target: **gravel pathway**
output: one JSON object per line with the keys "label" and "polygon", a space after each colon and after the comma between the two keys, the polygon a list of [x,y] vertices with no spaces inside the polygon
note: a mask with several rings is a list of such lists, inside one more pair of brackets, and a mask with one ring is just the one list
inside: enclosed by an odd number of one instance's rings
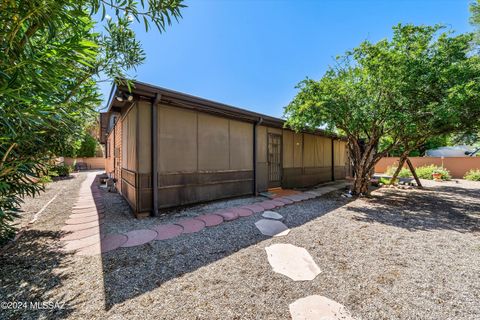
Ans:
{"label": "gravel pathway", "polygon": [[[59,200],[64,204],[58,205],[55,200],[24,237],[0,256],[0,301],[45,301],[65,303],[63,309],[25,310],[1,310],[0,319],[72,318],[77,319],[286,319],[290,317],[289,304],[308,295],[321,295],[344,305],[355,319],[479,319],[480,313],[480,183],[461,182],[433,183],[425,190],[380,189],[369,199],[354,200],[341,197],[339,192],[275,209],[289,228],[288,243],[307,249],[322,271],[321,275],[308,282],[294,282],[282,275],[273,273],[267,259],[265,247],[286,241],[283,237],[273,238],[262,235],[253,223],[261,218],[260,213],[175,238],[153,242],[137,247],[123,248],[98,256],[77,256],[59,251],[61,230],[74,202],[67,191]],[[106,209],[106,227],[113,231],[127,232],[162,221],[169,222],[173,218],[134,220],[117,194],[107,194],[104,201]],[[242,198],[176,210],[175,219],[208,213],[212,210],[251,203],[251,198]],[[117,223],[109,222],[107,217],[113,213],[119,214]],[[80,173],[76,184],[83,178]]]}

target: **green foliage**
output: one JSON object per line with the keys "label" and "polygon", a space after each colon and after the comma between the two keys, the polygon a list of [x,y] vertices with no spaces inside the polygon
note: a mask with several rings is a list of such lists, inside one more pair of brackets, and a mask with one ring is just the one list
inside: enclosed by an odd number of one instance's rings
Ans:
{"label": "green foliage", "polygon": [[401,149],[407,154],[424,144],[432,137],[470,130],[480,125],[480,58],[471,52],[473,35],[468,33],[457,35],[446,32],[441,33],[443,26],[425,26],[399,25],[393,28],[394,34],[391,40],[382,40],[376,43],[366,41],[343,56],[337,58],[336,65],[328,69],[323,78],[318,81],[307,79],[298,84],[299,93],[285,109],[287,125],[296,129],[315,128],[325,128],[330,131],[343,133],[348,137],[350,154],[353,159],[355,175],[354,193],[366,192],[369,175],[376,162],[391,151]]}
{"label": "green foliage", "polygon": [[[0,240],[13,234],[13,221],[17,214],[23,197],[36,195],[43,190],[43,185],[39,179],[45,176],[45,169],[56,155],[65,155],[72,152],[72,146],[81,147],[79,143],[84,135],[86,126],[96,117],[95,109],[101,101],[97,82],[102,75],[111,78],[124,77],[129,69],[133,69],[144,61],[145,55],[131,27],[132,17],[146,24],[154,23],[161,32],[170,24],[172,18],[179,19],[182,0],[154,0],[138,2],[134,0],[0,0]],[[115,19],[108,19],[103,15],[104,32],[100,33],[94,30],[100,30],[91,15],[112,10]],[[84,151],[90,152],[91,141],[86,141]]]}
{"label": "green foliage", "polygon": [[433,173],[439,173],[442,175],[441,179],[444,180],[449,180],[451,179],[451,175],[449,171],[445,168],[433,165],[426,165],[414,169],[420,179],[427,179],[432,180],[433,178]]}
{"label": "green foliage", "polygon": [[472,181],[480,181],[480,169],[471,169],[465,174],[464,179]]}
{"label": "green foliage", "polygon": [[81,142],[80,148],[77,152],[77,157],[94,157],[96,153],[96,150],[98,145],[98,141],[89,134],[85,134]]}
{"label": "green foliage", "polygon": [[54,165],[49,167],[48,174],[51,177],[55,176],[64,177],[68,177],[73,171],[73,170],[72,166],[67,165],[63,164],[57,164],[59,165]]}
{"label": "green foliage", "polygon": [[[390,178],[382,177],[381,177],[379,181],[379,183],[383,184],[384,185],[389,185],[391,180]],[[399,180],[395,179],[395,183]]]}
{"label": "green foliage", "polygon": [[[399,174],[398,175],[399,178],[407,178],[412,177],[412,174],[410,170],[406,168],[402,168]],[[397,167],[389,166],[386,171],[385,173],[388,175],[393,175],[397,169]]]}

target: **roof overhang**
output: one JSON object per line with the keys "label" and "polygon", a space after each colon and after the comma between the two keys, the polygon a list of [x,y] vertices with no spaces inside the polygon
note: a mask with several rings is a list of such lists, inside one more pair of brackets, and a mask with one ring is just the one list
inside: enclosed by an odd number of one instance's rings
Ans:
{"label": "roof overhang", "polygon": [[[117,97],[123,97],[126,95],[133,95],[134,100],[148,100],[153,101],[157,95],[160,95],[160,103],[185,108],[192,109],[229,118],[256,123],[279,128],[285,128],[285,120],[254,112],[210,100],[157,86],[133,80],[129,81],[130,86],[127,86],[127,81],[121,78],[118,85],[114,84],[110,93],[107,107],[109,112],[119,112],[123,108],[131,104],[127,100],[119,101]],[[338,139],[343,139],[335,134],[331,134],[323,130],[317,129],[313,133]]]}

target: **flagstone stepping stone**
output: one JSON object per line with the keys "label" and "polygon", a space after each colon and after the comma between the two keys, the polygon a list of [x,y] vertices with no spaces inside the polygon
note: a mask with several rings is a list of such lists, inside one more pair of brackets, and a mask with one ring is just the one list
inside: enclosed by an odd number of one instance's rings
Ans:
{"label": "flagstone stepping stone", "polygon": [[337,302],[323,296],[317,295],[312,295],[297,300],[289,305],[289,309],[293,320],[317,320],[321,319],[330,320],[354,320],[354,319],[344,306]]}
{"label": "flagstone stepping stone", "polygon": [[292,195],[290,196],[285,196],[285,198],[289,199],[295,202],[299,202],[307,199],[304,199],[306,198],[299,196],[301,195]]}
{"label": "flagstone stepping stone", "polygon": [[256,222],[255,221],[255,225],[259,230],[262,234],[269,236],[284,236],[288,234],[290,230],[286,225],[279,221],[267,219],[262,219]]}
{"label": "flagstone stepping stone", "polygon": [[295,202],[289,199],[284,197],[279,197],[281,198],[277,198],[274,200],[281,202],[283,202],[285,204],[291,204]]}
{"label": "flagstone stepping stone", "polygon": [[281,207],[285,206],[285,203],[281,202],[282,201],[278,201],[275,199],[270,201],[272,202],[271,203],[275,205],[277,207]]}
{"label": "flagstone stepping stone", "polygon": [[254,213],[253,210],[243,207],[239,207],[241,208],[232,208],[228,210],[235,213],[236,213],[240,216],[238,217],[246,217],[252,215]]}
{"label": "flagstone stepping stone", "polygon": [[99,227],[93,227],[95,228],[91,228],[72,232],[65,235],[60,238],[63,241],[77,240],[80,239],[95,235],[97,235],[101,232]]}
{"label": "flagstone stepping stone", "polygon": [[231,221],[236,219],[239,218],[239,214],[232,211],[219,211],[214,213],[215,214],[219,215],[223,217],[224,221]]}
{"label": "flagstone stepping stone", "polygon": [[273,209],[277,206],[275,204],[268,200],[266,201],[262,201],[264,202],[259,203],[260,206],[267,210]]}
{"label": "flagstone stepping stone", "polygon": [[99,234],[95,234],[81,239],[76,240],[66,241],[63,250],[68,251],[78,250],[78,249],[86,247],[100,242],[101,237]]}
{"label": "flagstone stepping stone", "polygon": [[272,211],[266,211],[262,213],[262,217],[269,219],[280,220],[284,219],[283,218],[283,216],[276,212]]}
{"label": "flagstone stepping stone", "polygon": [[76,218],[67,219],[65,223],[68,225],[83,224],[85,223],[97,221],[101,220],[104,216],[105,215],[99,215],[95,216],[84,217]]}
{"label": "flagstone stepping stone", "polygon": [[64,231],[77,231],[91,228],[98,227],[98,226],[103,224],[104,222],[103,218],[102,220],[96,221],[80,224],[65,225],[61,230]]}
{"label": "flagstone stepping stone", "polygon": [[196,219],[190,218],[192,219],[184,219],[174,223],[183,227],[183,229],[182,233],[186,233],[185,234],[197,232],[201,230],[205,227],[205,223],[203,221]]}
{"label": "flagstone stepping stone", "polygon": [[100,242],[80,249],[76,253],[77,255],[88,256],[97,255],[111,251],[117,249],[123,245],[128,239],[126,235],[120,234],[110,234],[103,238]]}
{"label": "flagstone stepping stone", "polygon": [[166,224],[162,225],[158,225],[152,228],[152,230],[156,231],[157,233],[155,240],[164,240],[168,239],[173,238],[182,234],[183,228],[182,226],[174,224]]}
{"label": "flagstone stepping stone", "polygon": [[126,235],[120,234],[109,234],[102,238],[100,244],[102,254],[103,253],[111,251],[116,249],[122,246],[128,241],[128,237]]}
{"label": "flagstone stepping stone", "polygon": [[265,209],[261,206],[257,204],[253,204],[251,205],[247,205],[240,208],[245,208],[251,210],[255,213],[263,212]]}
{"label": "flagstone stepping stone", "polygon": [[138,230],[134,230],[126,233],[125,235],[127,236],[128,240],[120,246],[123,247],[132,247],[142,245],[151,241],[155,239],[158,235],[156,231],[148,229],[142,229]]}
{"label": "flagstone stepping stone", "polygon": [[[268,260],[274,272],[282,274],[290,278],[295,281],[302,281],[313,280],[321,271],[320,269],[306,249],[289,244],[275,244],[265,248]],[[271,221],[275,223],[279,221]]]}
{"label": "flagstone stepping stone", "polygon": [[215,214],[205,214],[207,215],[202,215],[195,218],[196,219],[198,219],[204,222],[206,227],[216,226],[217,225],[221,224],[224,220],[222,216]]}

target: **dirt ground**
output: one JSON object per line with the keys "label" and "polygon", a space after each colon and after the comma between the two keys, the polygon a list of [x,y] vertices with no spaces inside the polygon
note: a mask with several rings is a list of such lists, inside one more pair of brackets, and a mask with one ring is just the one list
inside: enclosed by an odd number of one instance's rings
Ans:
{"label": "dirt ground", "polygon": [[[261,218],[257,214],[168,240],[156,241],[137,247],[123,248],[98,256],[79,256],[61,251],[61,230],[70,212],[85,174],[81,173],[72,179],[52,183],[48,192],[35,199],[27,199],[24,207],[26,212],[22,221],[26,221],[56,194],[56,198],[16,243],[3,251],[0,257],[0,302],[8,302],[0,312],[0,319],[151,319],[290,319],[288,305],[299,298],[316,294],[328,297],[344,305],[356,319],[480,319],[480,183],[461,180],[441,183],[427,182],[424,190],[379,189],[370,198],[353,200],[341,197],[341,191],[333,192],[319,198],[298,203],[275,210],[285,217],[284,223],[292,230],[287,236],[272,238],[262,235],[253,224]],[[307,249],[322,271],[313,281],[295,282],[284,276],[273,272],[267,260],[265,247],[275,243],[289,243]],[[157,222],[153,218],[139,221],[134,219],[124,201],[117,194],[107,194],[104,200],[107,209],[105,227],[109,232],[131,230]],[[188,207],[172,211],[172,215],[157,219],[159,223],[249,201],[251,197]]]}

